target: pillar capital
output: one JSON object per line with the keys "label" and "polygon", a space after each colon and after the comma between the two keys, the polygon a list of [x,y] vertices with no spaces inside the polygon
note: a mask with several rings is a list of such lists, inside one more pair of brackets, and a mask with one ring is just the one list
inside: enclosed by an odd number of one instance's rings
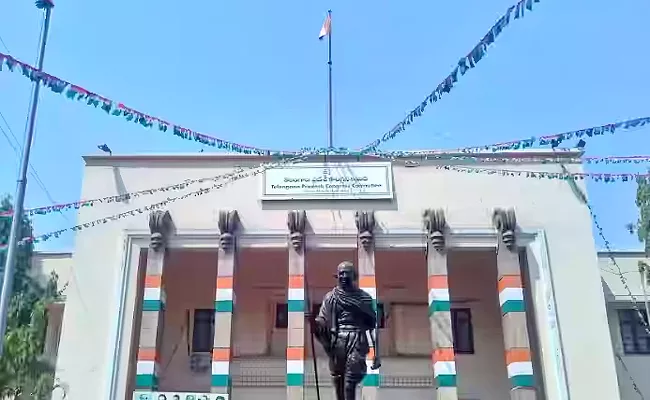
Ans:
{"label": "pillar capital", "polygon": [[495,208],[493,212],[492,221],[499,234],[499,241],[503,243],[509,251],[516,251],[517,247],[516,240],[516,234],[517,222],[514,208],[503,209],[501,208]]}
{"label": "pillar capital", "polygon": [[173,224],[171,216],[168,210],[154,210],[149,215],[149,226],[151,235],[150,240],[150,248],[157,252],[163,250],[166,246],[168,238],[173,229]]}
{"label": "pillar capital", "polygon": [[426,209],[423,213],[423,220],[428,242],[432,245],[435,250],[442,251],[445,249],[445,233],[447,226],[446,218],[443,209]]}
{"label": "pillar capital", "polygon": [[287,224],[290,236],[290,242],[295,251],[302,252],[304,248],[306,221],[307,219],[305,210],[289,210],[287,217]]}
{"label": "pillar capital", "polygon": [[374,229],[376,225],[375,216],[373,210],[366,211],[362,210],[355,211],[355,222],[358,232],[358,238],[363,248],[367,251],[371,249],[374,243]]}
{"label": "pillar capital", "polygon": [[231,251],[233,249],[235,238],[234,236],[239,224],[239,218],[237,210],[219,210],[218,227],[220,231],[219,244],[221,249],[227,252]]}

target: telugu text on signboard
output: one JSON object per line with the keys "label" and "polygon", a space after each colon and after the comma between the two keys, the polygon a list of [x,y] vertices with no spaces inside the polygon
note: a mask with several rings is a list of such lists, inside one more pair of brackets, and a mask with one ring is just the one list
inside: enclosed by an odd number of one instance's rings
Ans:
{"label": "telugu text on signboard", "polygon": [[309,163],[269,169],[265,171],[263,179],[262,200],[299,200],[322,199],[332,200],[337,199],[389,199],[393,198],[392,175],[392,167],[390,163],[334,163],[320,164]]}

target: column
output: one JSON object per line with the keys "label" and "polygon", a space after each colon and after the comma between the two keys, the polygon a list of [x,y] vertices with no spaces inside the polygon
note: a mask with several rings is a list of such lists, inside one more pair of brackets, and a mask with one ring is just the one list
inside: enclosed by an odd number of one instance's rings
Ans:
{"label": "column", "polygon": [[439,209],[426,209],[423,215],[424,224],[427,237],[427,245],[426,249],[428,278],[428,312],[430,325],[432,348],[432,362],[436,391],[436,400],[458,400],[455,355],[454,350],[448,277],[447,255],[445,243],[446,219],[443,211]]}
{"label": "column", "polygon": [[287,302],[288,314],[287,337],[286,370],[287,400],[302,400],[304,391],[305,326],[305,257],[304,250],[306,215],[304,210],[289,211],[287,221],[289,233],[288,260],[288,283]]}
{"label": "column", "polygon": [[212,352],[211,377],[211,392],[231,395],[232,323],[235,299],[234,290],[234,276],[236,265],[236,253],[235,232],[239,223],[237,211],[233,210],[226,211],[222,210],[219,213],[218,226],[220,231],[215,299],[214,339]]}
{"label": "column", "polygon": [[158,389],[158,380],[160,348],[164,323],[164,310],[165,300],[163,275],[166,252],[167,239],[172,229],[172,220],[168,211],[155,210],[149,215],[149,223],[151,235],[147,258],[142,307],[141,326],[137,356],[135,390],[154,391]]}
{"label": "column", "polygon": [[[375,272],[374,237],[375,220],[374,215],[374,211],[357,211],[355,214],[355,221],[358,231],[358,257],[359,287],[370,295],[373,300],[373,308],[377,314],[377,294]],[[377,400],[377,391],[380,384],[380,373],[379,369],[373,371],[370,367],[374,361],[376,349],[372,345],[370,340],[371,347],[367,359],[367,373],[362,382],[362,399],[367,400]],[[379,337],[378,328],[375,332],[376,337]]]}
{"label": "column", "polygon": [[520,264],[515,232],[517,224],[514,210],[495,209],[493,216],[493,221],[498,233],[497,261],[499,302],[502,314],[502,322],[505,350],[505,357],[511,389],[511,400],[536,400],[536,394],[526,317]]}

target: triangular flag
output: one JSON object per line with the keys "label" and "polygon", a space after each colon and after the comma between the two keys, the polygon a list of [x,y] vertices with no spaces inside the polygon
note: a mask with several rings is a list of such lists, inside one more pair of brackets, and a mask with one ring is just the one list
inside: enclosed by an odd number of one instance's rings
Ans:
{"label": "triangular flag", "polygon": [[331,16],[328,12],[328,15],[325,20],[320,31],[319,38],[321,41],[324,37],[329,35],[331,31]]}

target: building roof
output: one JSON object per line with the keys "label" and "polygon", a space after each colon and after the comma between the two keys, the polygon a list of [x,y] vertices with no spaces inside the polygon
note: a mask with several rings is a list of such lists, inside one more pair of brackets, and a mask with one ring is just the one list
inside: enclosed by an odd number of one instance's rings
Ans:
{"label": "building roof", "polygon": [[[131,162],[185,162],[190,161],[195,162],[218,161],[260,161],[277,159],[277,156],[252,155],[226,152],[212,153],[179,153],[139,154],[116,154],[112,155],[102,154],[82,156],[87,165],[112,165],[116,163]],[[447,151],[439,150],[412,150],[408,151],[411,155],[403,159],[420,160],[429,157],[443,160],[466,156],[488,159],[493,158],[510,158],[515,159],[520,158],[531,159],[531,163],[537,159],[541,160],[555,157],[565,159],[575,159],[581,157],[585,151],[578,149],[543,149],[533,148],[528,149],[497,151],[486,150],[469,153],[458,150]],[[327,155],[329,159],[333,161],[357,160],[358,156],[350,155]],[[367,161],[382,159],[381,157],[367,155],[361,158]],[[308,156],[314,160],[323,158],[323,156]]]}
{"label": "building roof", "polygon": [[33,256],[36,257],[46,257],[50,258],[59,257],[63,258],[64,257],[72,257],[73,253],[72,251],[39,251],[37,250],[33,252]]}

